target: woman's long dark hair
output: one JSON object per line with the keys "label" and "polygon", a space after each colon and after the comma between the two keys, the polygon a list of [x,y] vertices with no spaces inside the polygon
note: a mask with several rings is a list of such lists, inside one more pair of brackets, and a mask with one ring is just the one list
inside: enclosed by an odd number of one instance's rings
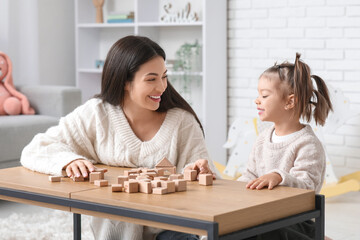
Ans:
{"label": "woman's long dark hair", "polygon": [[[155,57],[160,56],[166,61],[166,55],[163,49],[158,44],[146,37],[138,36],[127,36],[120,39],[112,45],[107,55],[102,74],[101,89],[101,93],[95,96],[96,97],[115,106],[119,105],[123,108],[126,83],[133,81],[134,75],[139,69],[141,65],[147,62]],[[161,112],[165,112],[170,109],[177,107],[189,112],[193,115],[203,131],[203,128],[196,114],[190,105],[186,101],[174,88],[168,80],[166,91],[162,95],[160,105],[156,111]]]}

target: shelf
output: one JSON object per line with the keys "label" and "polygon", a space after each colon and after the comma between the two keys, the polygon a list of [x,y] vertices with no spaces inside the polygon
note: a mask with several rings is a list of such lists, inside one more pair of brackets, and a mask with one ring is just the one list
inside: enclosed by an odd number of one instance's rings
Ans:
{"label": "shelf", "polygon": [[[105,23],[95,23],[96,17],[96,10],[91,0],[75,0],[75,26],[76,78],[76,85],[82,90],[82,102],[86,101],[101,91],[101,84],[102,68],[97,68],[96,60],[105,60],[108,52],[112,45],[121,38],[130,35],[145,36],[158,43],[165,51],[167,60],[173,60],[178,59],[177,52],[184,43],[193,44],[196,40],[201,46],[200,54],[197,59],[192,58],[193,71],[175,71],[168,61],[168,72],[169,80],[173,86],[188,102],[201,120],[204,128],[209,153],[212,159],[224,165],[226,164],[226,151],[222,146],[226,141],[227,125],[226,116],[227,84],[226,35],[227,8],[226,1],[212,0],[197,0],[191,1],[190,13],[196,13],[199,21],[193,22],[160,22],[161,16],[175,21],[174,14],[180,13],[186,10],[187,2],[180,0],[171,0],[172,6],[170,10],[166,12],[164,6],[170,1],[164,0],[138,0],[106,1],[103,10]],[[134,12],[134,22],[122,23],[107,23],[106,20],[111,12]]]}
{"label": "shelf", "polygon": [[100,74],[102,73],[102,69],[97,69],[93,68],[95,69],[87,68],[82,68],[77,70],[79,71],[77,72],[82,73],[96,73]]}
{"label": "shelf", "polygon": [[140,22],[136,24],[140,27],[147,27],[145,26],[154,27],[200,27],[204,24],[202,22],[182,23],[176,23],[158,22]]}
{"label": "shelf", "polygon": [[80,28],[114,28],[131,27],[135,27],[135,24],[133,23],[83,23],[81,24],[77,24],[77,27]]}
{"label": "shelf", "polygon": [[203,76],[203,73],[201,72],[188,72],[180,71],[182,72],[176,71],[168,71],[167,74],[171,76],[179,76],[183,75],[196,76]]}
{"label": "shelf", "polygon": [[[193,72],[175,71],[168,71],[167,74],[171,76],[179,76],[183,75],[196,76],[203,76],[203,73],[201,72]],[[77,70],[79,71],[77,72],[82,73],[102,73],[102,69],[88,68],[81,68]]]}
{"label": "shelf", "polygon": [[135,26],[142,27],[202,27],[202,22],[186,23],[175,23],[155,22],[142,22],[140,23],[85,23],[77,24],[78,29],[79,28],[111,28],[132,27],[137,27]]}

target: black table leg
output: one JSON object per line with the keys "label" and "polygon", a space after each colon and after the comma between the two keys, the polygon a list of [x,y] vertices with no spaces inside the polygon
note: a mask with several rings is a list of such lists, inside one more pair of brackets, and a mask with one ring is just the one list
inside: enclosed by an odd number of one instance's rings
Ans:
{"label": "black table leg", "polygon": [[325,199],[324,195],[316,195],[316,199],[315,206],[317,210],[320,210],[320,215],[316,218],[315,219],[315,228],[316,226],[315,239],[318,240],[323,240],[325,236],[324,231],[325,233]]}
{"label": "black table leg", "polygon": [[81,214],[74,213],[73,216],[74,235],[74,240],[81,240]]}
{"label": "black table leg", "polygon": [[207,230],[208,238],[206,239],[211,240],[218,240],[219,238],[218,227],[218,223],[216,222],[212,223],[214,224],[209,225],[208,229]]}

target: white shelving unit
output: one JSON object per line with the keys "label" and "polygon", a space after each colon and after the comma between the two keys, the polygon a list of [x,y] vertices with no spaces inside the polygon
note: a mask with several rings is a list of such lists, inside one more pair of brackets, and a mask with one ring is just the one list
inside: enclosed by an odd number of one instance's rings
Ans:
{"label": "white shelving unit", "polygon": [[[102,70],[95,67],[95,60],[105,60],[108,51],[112,44],[122,37],[129,35],[137,35],[146,36],[157,42],[165,51],[168,59],[175,59],[175,54],[178,48],[185,43],[194,43],[197,39],[202,47],[202,70],[186,74],[189,78],[194,79],[191,83],[191,94],[183,97],[190,102],[201,120],[205,130],[205,136],[208,148],[212,159],[222,164],[226,164],[226,152],[222,145],[226,142],[227,128],[227,49],[226,14],[227,8],[226,1],[212,0],[191,0],[192,11],[198,12],[199,19],[197,22],[185,23],[168,23],[159,21],[165,3],[170,3],[174,6],[181,6],[185,7],[186,1],[177,0],[105,0],[103,11],[105,23],[109,12],[134,12],[134,23],[107,23],[95,24],[96,12],[91,0],[75,0],[76,42],[76,85],[82,90],[83,102],[100,92]],[[176,80],[179,76],[183,76],[185,72],[177,72],[169,69],[169,80],[180,93],[180,80]]]}

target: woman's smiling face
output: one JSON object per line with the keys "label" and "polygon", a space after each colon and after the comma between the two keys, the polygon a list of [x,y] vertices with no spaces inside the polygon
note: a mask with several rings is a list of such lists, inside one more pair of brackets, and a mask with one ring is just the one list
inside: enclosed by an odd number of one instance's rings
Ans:
{"label": "woman's smiling face", "polygon": [[126,83],[125,88],[125,102],[134,106],[154,111],[158,109],[160,105],[161,100],[161,96],[167,87],[167,72],[164,59],[159,56],[154,58],[140,66],[139,70],[135,73],[133,81]]}

